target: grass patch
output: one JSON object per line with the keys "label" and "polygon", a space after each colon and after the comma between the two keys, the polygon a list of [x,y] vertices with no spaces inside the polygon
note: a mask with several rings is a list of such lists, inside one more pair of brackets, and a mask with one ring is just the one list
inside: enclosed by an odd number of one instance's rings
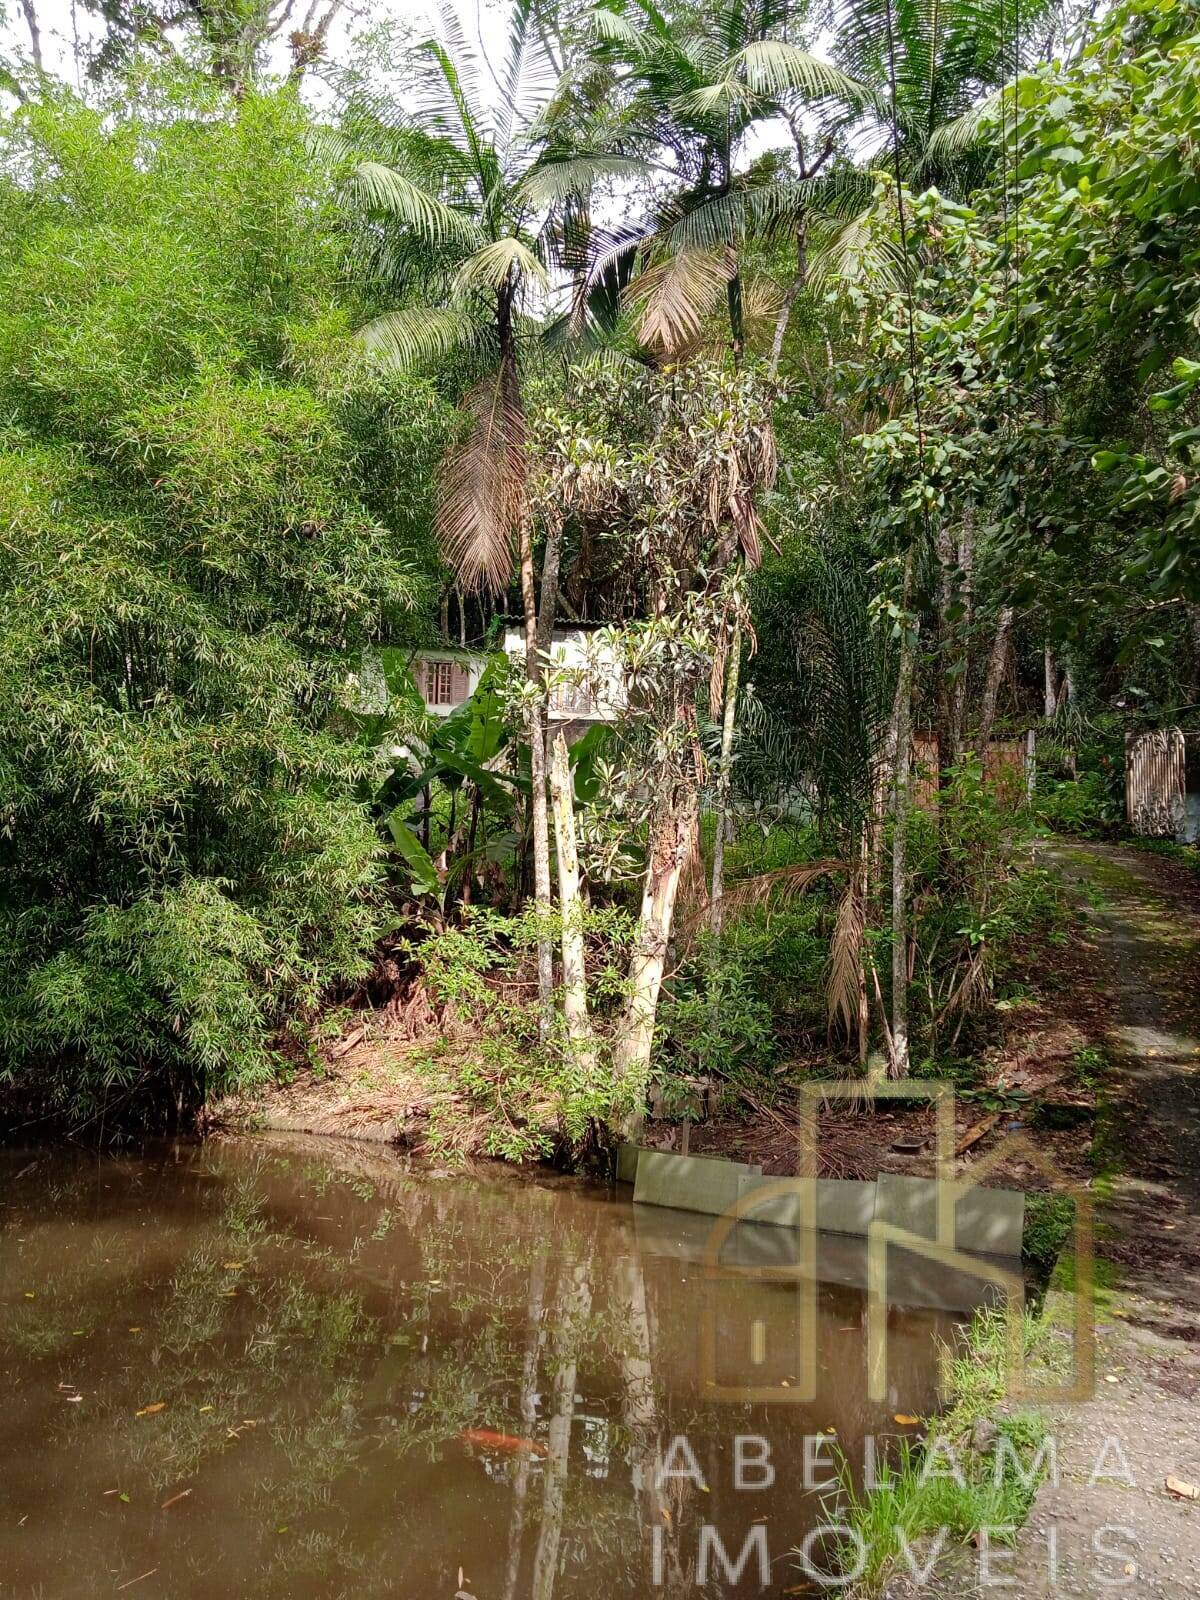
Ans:
{"label": "grass patch", "polygon": [[[1041,1450],[1046,1440],[1046,1422],[1036,1410],[996,1416],[1006,1392],[1008,1344],[1006,1318],[998,1308],[977,1312],[961,1352],[947,1352],[942,1373],[951,1404],[943,1416],[930,1420],[924,1441],[901,1440],[897,1457],[877,1467],[873,1482],[859,1488],[843,1461],[836,1504],[829,1507],[829,1520],[845,1526],[851,1533],[831,1555],[841,1575],[856,1574],[843,1591],[867,1599],[881,1594],[894,1574],[908,1565],[910,1553],[918,1568],[971,1541],[985,1528],[996,1542],[1011,1542],[1028,1515],[1047,1467]],[[1026,1369],[1057,1370],[1063,1363],[1063,1352],[1043,1320],[1025,1315],[1021,1331]]]}
{"label": "grass patch", "polygon": [[1022,1250],[1023,1258],[1043,1280],[1048,1279],[1072,1233],[1075,1217],[1075,1204],[1071,1195],[1045,1192],[1035,1192],[1028,1195],[1026,1201]]}
{"label": "grass patch", "polygon": [[1168,840],[1137,837],[1132,843],[1138,850],[1148,854],[1152,854],[1184,866],[1200,874],[1200,846],[1183,844]]}

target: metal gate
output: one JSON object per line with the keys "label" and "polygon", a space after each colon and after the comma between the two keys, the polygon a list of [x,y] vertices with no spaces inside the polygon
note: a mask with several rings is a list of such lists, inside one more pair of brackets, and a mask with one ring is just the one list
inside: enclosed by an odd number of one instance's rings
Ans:
{"label": "metal gate", "polygon": [[1126,736],[1126,796],[1128,821],[1136,834],[1153,837],[1177,838],[1184,834],[1186,810],[1186,743],[1182,731],[1177,727]]}

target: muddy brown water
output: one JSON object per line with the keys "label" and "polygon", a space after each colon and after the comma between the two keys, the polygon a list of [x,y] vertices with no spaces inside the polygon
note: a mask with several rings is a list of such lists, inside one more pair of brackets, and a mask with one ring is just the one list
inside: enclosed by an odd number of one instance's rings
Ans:
{"label": "muddy brown water", "polygon": [[[864,1247],[854,1240],[822,1240],[817,1285],[798,1277],[786,1229],[740,1228],[716,1267],[706,1263],[708,1220],[633,1207],[626,1192],[490,1168],[442,1175],[349,1145],[247,1138],[105,1156],[67,1150],[0,1150],[0,1595],[23,1600],[233,1596],[507,1600],[760,1594],[760,1560],[769,1561],[768,1594],[804,1591],[796,1547],[828,1514],[829,1490],[804,1485],[830,1472],[816,1434],[832,1435],[859,1473],[868,1436],[883,1449],[938,1405],[939,1347],[954,1342],[978,1295],[974,1279],[946,1279],[915,1262],[889,1275],[887,1399],[867,1400]],[[806,1337],[815,1353],[816,1394],[804,1400]]]}

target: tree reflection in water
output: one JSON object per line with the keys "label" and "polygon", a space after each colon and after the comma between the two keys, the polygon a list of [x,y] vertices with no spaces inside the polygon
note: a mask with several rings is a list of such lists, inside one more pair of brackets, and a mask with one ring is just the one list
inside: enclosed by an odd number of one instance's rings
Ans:
{"label": "tree reflection in water", "polygon": [[[696,1594],[699,1524],[713,1523],[730,1552],[765,1518],[778,1568],[820,1511],[802,1482],[803,1435],[834,1427],[852,1458],[866,1432],[894,1432],[890,1411],[928,1411],[936,1402],[936,1340],[953,1329],[948,1312],[920,1307],[892,1311],[892,1394],[883,1408],[865,1402],[860,1289],[823,1285],[817,1332],[823,1386],[815,1402],[772,1406],[714,1401],[700,1366],[698,1334],[707,1287],[687,1221],[660,1215],[648,1234],[625,1199],[571,1181],[492,1170],[435,1177],[386,1154],[321,1142],[235,1140],[101,1159],[64,1152],[0,1152],[0,1346],[10,1399],[0,1416],[0,1567],[12,1594],[44,1592],[72,1600],[157,1568],[138,1592],[199,1599],[238,1591],[270,1598],[472,1595],[482,1600],[566,1600]],[[722,1361],[745,1361],[750,1323],[764,1324],[782,1377],[793,1355],[796,1285],[741,1278],[720,1315]],[[778,1473],[770,1488],[739,1492],[733,1478],[736,1434],[765,1435]],[[675,1436],[685,1435],[706,1480],[659,1477]],[[753,1562],[740,1589],[758,1592]]]}

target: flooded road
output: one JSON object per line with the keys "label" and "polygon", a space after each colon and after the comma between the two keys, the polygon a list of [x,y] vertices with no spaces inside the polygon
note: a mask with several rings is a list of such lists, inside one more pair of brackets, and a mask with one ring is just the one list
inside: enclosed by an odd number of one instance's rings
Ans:
{"label": "flooded road", "polygon": [[[713,1270],[704,1263],[709,1220],[631,1206],[627,1192],[490,1168],[438,1175],[377,1152],[322,1141],[239,1139],[100,1158],[77,1151],[0,1150],[0,1594],[5,1600],[243,1596],[509,1600],[763,1594],[804,1591],[796,1548],[823,1519],[832,1471],[830,1438],[860,1474],[866,1438],[894,1439],[937,1405],[938,1353],[968,1315],[975,1290],[914,1271],[889,1292],[887,1400],[867,1402],[864,1247],[859,1240],[823,1240],[818,1284],[797,1282],[787,1229],[751,1227]],[[805,1336],[815,1341],[817,1393],[803,1399]]]}

